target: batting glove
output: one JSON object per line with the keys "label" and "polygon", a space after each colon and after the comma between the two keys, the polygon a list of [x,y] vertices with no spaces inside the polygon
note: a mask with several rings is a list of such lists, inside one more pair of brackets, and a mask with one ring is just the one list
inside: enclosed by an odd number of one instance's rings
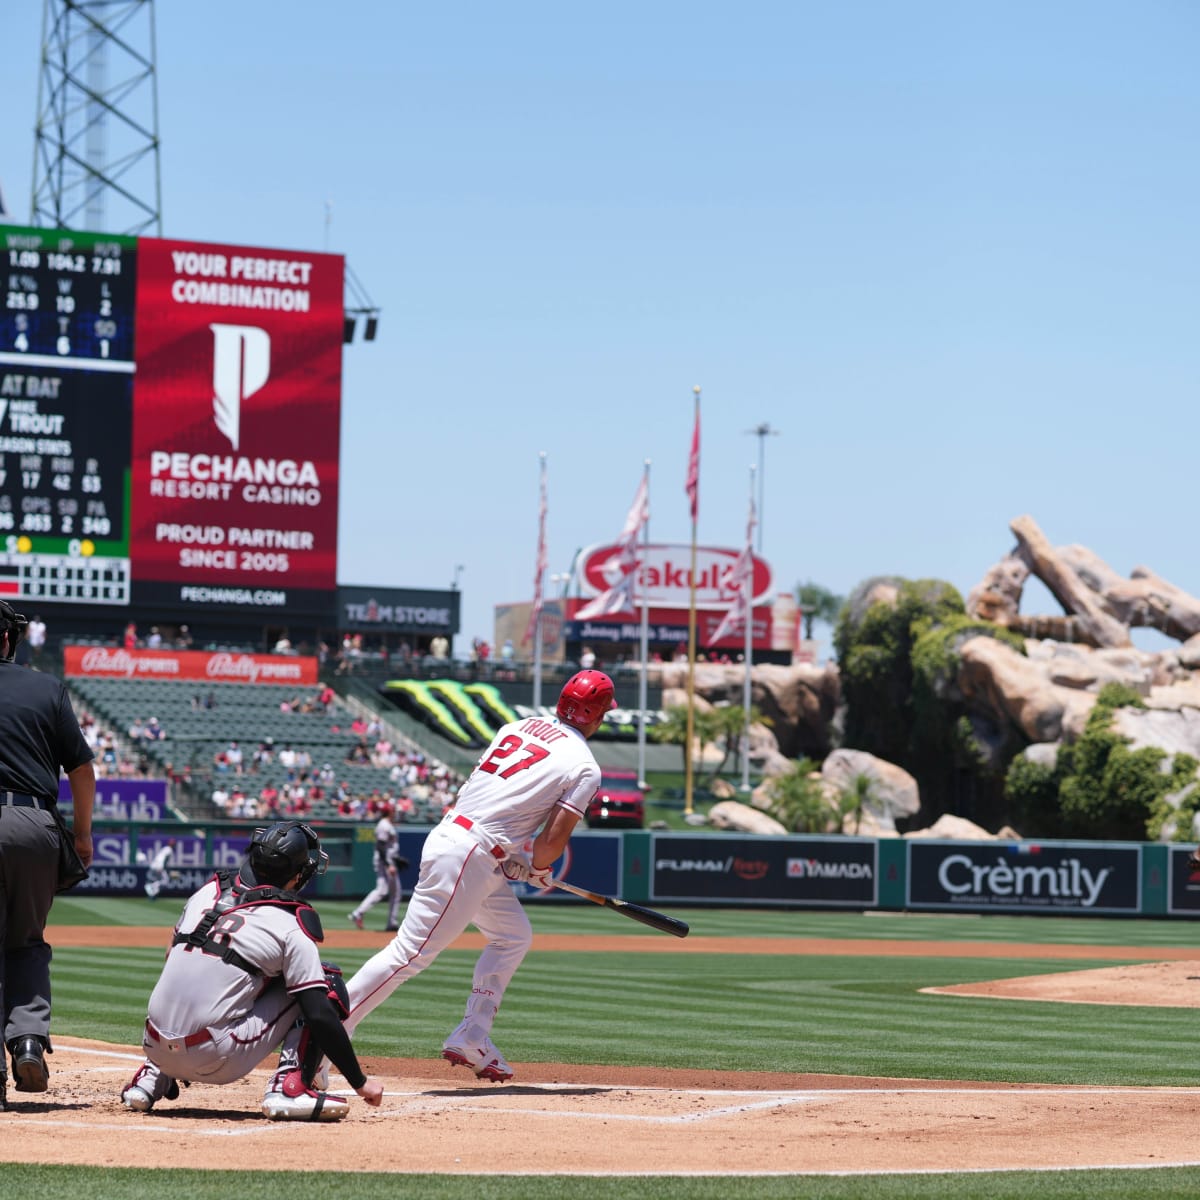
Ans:
{"label": "batting glove", "polygon": [[506,878],[512,881],[529,881],[532,869],[529,855],[521,851],[511,851],[506,859],[501,862],[501,869]]}
{"label": "batting glove", "polygon": [[539,869],[530,869],[527,880],[531,885],[541,890],[547,890],[552,886],[553,880],[553,875],[550,867]]}

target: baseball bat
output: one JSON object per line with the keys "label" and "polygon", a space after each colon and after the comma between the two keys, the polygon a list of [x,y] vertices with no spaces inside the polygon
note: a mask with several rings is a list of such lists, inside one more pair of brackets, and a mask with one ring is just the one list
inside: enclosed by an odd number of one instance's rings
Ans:
{"label": "baseball bat", "polygon": [[610,908],[624,916],[640,922],[660,931],[682,938],[689,934],[689,925],[683,921],[631,902],[589,891],[559,880],[552,880],[552,886],[568,892],[598,905]]}

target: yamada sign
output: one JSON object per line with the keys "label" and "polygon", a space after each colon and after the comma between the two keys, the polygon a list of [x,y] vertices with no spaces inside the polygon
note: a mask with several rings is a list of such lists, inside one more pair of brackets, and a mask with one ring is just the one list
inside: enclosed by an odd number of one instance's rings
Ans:
{"label": "yamada sign", "polygon": [[65,646],[64,651],[64,671],[67,676],[173,679],[193,681],[314,685],[318,682],[318,665],[315,657],[244,654],[227,652],[128,650],[117,648],[86,646]]}
{"label": "yamada sign", "polygon": [[[690,605],[691,583],[691,547],[687,545],[649,545],[644,547],[639,544],[636,552],[641,561],[638,592],[639,604],[642,596],[652,608],[687,609]],[[715,547],[696,547],[696,604],[698,608],[727,609],[736,599],[736,584],[730,577],[741,550]],[[601,594],[620,579],[620,569],[616,562],[620,552],[615,544],[590,547],[581,552],[579,573],[582,594],[588,596]],[[763,559],[753,555],[753,602],[757,604],[770,599],[772,580],[770,567]]]}

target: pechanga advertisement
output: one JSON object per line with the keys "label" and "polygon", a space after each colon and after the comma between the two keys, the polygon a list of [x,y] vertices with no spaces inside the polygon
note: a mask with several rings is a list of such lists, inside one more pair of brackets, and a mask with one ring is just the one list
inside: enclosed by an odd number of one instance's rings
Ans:
{"label": "pechanga advertisement", "polygon": [[340,256],[145,239],[139,241],[136,341],[137,355],[132,440],[132,559],[135,601],[151,603],[323,611],[336,584],[338,483],[344,263]]}

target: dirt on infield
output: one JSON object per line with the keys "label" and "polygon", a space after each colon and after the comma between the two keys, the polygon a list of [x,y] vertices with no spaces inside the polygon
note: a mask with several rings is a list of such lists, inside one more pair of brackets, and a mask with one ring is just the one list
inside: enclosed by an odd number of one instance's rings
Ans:
{"label": "dirt on infield", "polygon": [[[195,1084],[146,1115],[124,1111],[118,1093],[141,1059],[140,1049],[56,1036],[48,1093],[9,1093],[9,1111],[0,1115],[2,1162],[297,1169],[494,1174],[519,1162],[521,1174],[722,1174],[1090,1167],[1197,1163],[1192,1112],[1200,1102],[1200,1088],[1089,1088],[722,1071],[515,1063],[516,1078],[506,1086],[487,1084],[439,1059],[364,1059],[364,1068],[386,1082],[383,1106],[374,1110],[351,1094],[348,1118],[319,1126],[263,1120],[259,1108],[268,1068],[225,1088]],[[945,994],[1083,1003],[1200,1006],[1200,950],[924,942],[690,938],[665,948],[662,939],[642,936],[595,938],[537,936],[534,948],[694,953],[754,953],[1120,959],[1128,962],[1108,968],[932,989]],[[55,946],[164,946],[164,929],[55,926],[49,931]],[[381,947],[383,933],[339,931],[328,934],[329,946]],[[464,935],[456,948],[477,948],[479,935]]]}

